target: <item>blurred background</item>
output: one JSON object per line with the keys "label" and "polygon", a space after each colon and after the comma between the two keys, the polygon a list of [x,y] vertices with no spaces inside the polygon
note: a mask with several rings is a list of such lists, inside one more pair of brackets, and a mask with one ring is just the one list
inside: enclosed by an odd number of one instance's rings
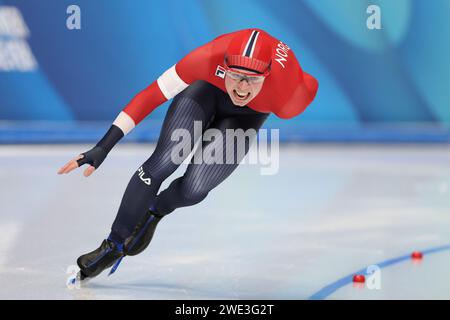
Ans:
{"label": "blurred background", "polygon": [[[450,51],[450,0],[132,0],[0,0],[0,299],[241,299],[450,299],[450,272]],[[127,257],[112,278],[102,274],[84,290],[68,290],[65,284],[78,256],[95,248],[108,234],[130,177],[151,154],[169,103],[160,106],[116,146],[102,166],[87,180],[80,170],[60,177],[56,172],[68,160],[92,147],[104,134],[118,114],[135,95],[192,50],[219,35],[248,27],[262,28],[290,46],[304,69],[319,80],[318,96],[302,115],[286,121],[271,115],[265,126],[280,129],[281,151],[271,153],[270,160],[279,160],[279,170],[275,175],[261,176],[258,165],[242,165],[201,203],[177,210],[162,221],[148,251],[136,257]],[[381,269],[381,290],[357,289],[352,286],[352,276],[375,264]],[[368,5],[378,5],[381,10],[381,30],[367,29]],[[70,4],[81,8],[81,30],[69,30],[66,26]],[[417,250],[424,252],[423,263],[411,263],[410,253]],[[186,168],[182,166],[163,184],[161,191]]]}
{"label": "blurred background", "polygon": [[[272,116],[266,126],[281,129],[280,137],[283,141],[448,142],[450,138],[450,96],[447,91],[450,80],[450,29],[447,25],[450,3],[446,0],[425,1],[421,0],[320,0],[289,1],[239,0],[172,0],[162,1],[138,0],[125,4],[123,0],[31,1],[0,0],[0,143],[95,142],[100,138],[123,107],[141,90],[193,49],[224,33],[250,27],[262,28],[288,44],[296,54],[303,68],[319,80],[320,86],[317,98],[301,116],[289,121],[280,120]],[[125,141],[155,141],[167,106],[162,105],[128,137]],[[366,26],[368,4],[380,5],[382,30],[369,30]],[[81,9],[81,30],[70,30],[66,27],[67,7],[76,3]]]}

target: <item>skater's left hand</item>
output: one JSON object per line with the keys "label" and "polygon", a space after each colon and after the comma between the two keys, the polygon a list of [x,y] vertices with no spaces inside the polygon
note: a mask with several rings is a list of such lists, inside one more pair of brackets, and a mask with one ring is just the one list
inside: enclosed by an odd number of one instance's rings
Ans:
{"label": "skater's left hand", "polygon": [[[58,170],[58,174],[66,174],[79,167],[78,162],[78,160],[82,159],[84,156],[82,155],[80,155],[66,163],[63,167]],[[85,169],[84,173],[83,173],[85,177],[89,177],[95,170],[95,166],[94,168],[91,164],[89,167]]]}
{"label": "skater's left hand", "polygon": [[89,166],[84,172],[84,177],[88,177],[102,164],[106,157],[107,153],[103,148],[97,145],[90,150],[81,154],[75,158],[70,161],[58,171],[58,174],[68,173],[73,170],[85,164],[89,164]]}

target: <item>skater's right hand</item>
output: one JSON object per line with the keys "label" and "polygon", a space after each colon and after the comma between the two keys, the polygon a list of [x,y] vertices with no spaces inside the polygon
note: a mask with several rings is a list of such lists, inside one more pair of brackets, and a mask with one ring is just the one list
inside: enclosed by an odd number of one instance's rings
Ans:
{"label": "skater's right hand", "polygon": [[66,174],[79,167],[86,163],[91,165],[83,172],[85,177],[89,177],[101,164],[104,160],[106,158],[107,154],[105,150],[99,146],[95,146],[94,148],[88,151],[81,154],[75,158],[71,160],[58,170],[58,174]]}

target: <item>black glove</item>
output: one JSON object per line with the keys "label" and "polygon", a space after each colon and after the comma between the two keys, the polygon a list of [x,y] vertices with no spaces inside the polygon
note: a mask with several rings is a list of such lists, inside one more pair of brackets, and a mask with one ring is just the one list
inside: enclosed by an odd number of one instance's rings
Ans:
{"label": "black glove", "polygon": [[102,163],[105,159],[108,154],[115,145],[124,135],[123,131],[118,127],[116,125],[112,125],[108,131],[103,138],[99,141],[95,147],[81,155],[85,156],[81,159],[77,160],[78,166],[80,166],[87,163],[91,165],[97,169]]}
{"label": "black glove", "polygon": [[95,147],[88,151],[81,154],[81,155],[85,156],[81,159],[77,160],[78,165],[79,167],[87,163],[91,165],[97,169],[102,163],[106,157],[107,153],[103,148],[99,146],[95,146]]}

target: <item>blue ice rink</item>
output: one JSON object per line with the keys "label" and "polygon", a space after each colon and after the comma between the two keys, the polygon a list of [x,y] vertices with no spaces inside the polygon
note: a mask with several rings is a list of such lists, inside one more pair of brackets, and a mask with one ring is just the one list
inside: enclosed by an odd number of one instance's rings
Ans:
{"label": "blue ice rink", "polygon": [[[104,273],[81,289],[66,287],[67,271],[79,255],[96,248],[108,233],[129,178],[154,149],[153,145],[122,144],[115,148],[99,170],[89,178],[83,177],[81,170],[62,176],[55,174],[59,167],[79,153],[89,149],[91,145],[66,145],[0,146],[0,299],[332,299],[450,299],[450,247],[450,220],[450,145],[283,145],[280,149],[280,171],[276,175],[262,176],[257,165],[243,165],[199,205],[178,210],[162,220],[150,247],[138,257],[126,257],[116,273],[109,278]],[[348,277],[374,263],[381,266],[380,289],[355,288]],[[422,263],[413,263],[407,256],[416,249],[426,252]],[[170,179],[183,173],[181,167]],[[397,258],[396,263],[385,263]],[[439,248],[434,252],[425,250]]]}

